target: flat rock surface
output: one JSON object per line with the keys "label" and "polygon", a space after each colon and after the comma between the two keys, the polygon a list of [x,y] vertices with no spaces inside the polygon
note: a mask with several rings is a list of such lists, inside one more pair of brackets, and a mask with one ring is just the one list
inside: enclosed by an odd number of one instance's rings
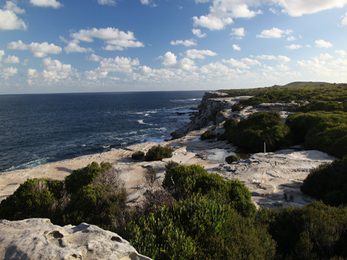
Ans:
{"label": "flat rock surface", "polygon": [[96,226],[83,223],[77,226],[70,225],[62,227],[52,224],[49,219],[27,219],[20,221],[12,221],[0,220],[0,259],[117,259],[146,260],[151,259],[137,253],[137,252],[130,244],[115,233],[104,230]]}

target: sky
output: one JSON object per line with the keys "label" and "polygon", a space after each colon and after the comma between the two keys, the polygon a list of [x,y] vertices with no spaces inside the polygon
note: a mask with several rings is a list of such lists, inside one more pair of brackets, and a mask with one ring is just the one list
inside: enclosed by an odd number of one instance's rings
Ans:
{"label": "sky", "polygon": [[295,81],[312,81],[347,82],[347,0],[6,0],[0,0],[0,93],[48,93],[71,92],[134,91],[200,90],[259,87],[284,84]]}

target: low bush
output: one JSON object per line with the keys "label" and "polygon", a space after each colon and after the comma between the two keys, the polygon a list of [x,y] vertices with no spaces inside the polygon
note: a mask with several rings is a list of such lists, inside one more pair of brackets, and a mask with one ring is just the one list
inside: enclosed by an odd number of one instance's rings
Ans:
{"label": "low bush", "polygon": [[225,203],[230,205],[234,208],[241,214],[244,216],[249,216],[253,215],[255,211],[255,207],[251,200],[251,195],[247,188],[238,180],[226,180],[216,174],[209,173],[203,168],[197,165],[185,166],[181,165],[167,171],[163,183],[163,187],[172,194],[175,199],[179,200],[183,200],[197,194],[205,196],[216,200],[220,203]]}
{"label": "low bush", "polygon": [[286,146],[290,144],[290,132],[288,127],[283,123],[279,114],[270,112],[260,112],[252,114],[248,119],[239,122],[233,121],[229,121],[224,124],[226,139],[244,151],[249,152],[259,152],[263,151],[264,143],[265,142],[267,147],[267,151],[272,151],[276,150],[282,146]]}
{"label": "low bush", "polygon": [[99,164],[95,162],[81,169],[76,170],[63,181],[57,181],[42,179],[29,179],[23,184],[10,196],[0,203],[0,219],[4,219],[15,220],[34,217],[49,218],[55,223],[62,225],[71,224],[79,224],[82,222],[98,225],[103,228],[114,230],[119,226],[123,224],[123,213],[125,209],[126,193],[122,183],[119,178],[118,174],[114,171],[109,163],[103,163]]}
{"label": "low bush", "polygon": [[156,161],[161,160],[165,158],[171,158],[173,154],[173,149],[167,146],[163,146],[157,145],[158,146],[154,146],[149,149],[145,156],[145,160],[148,161]]}
{"label": "low bush", "polygon": [[325,164],[311,171],[311,172],[304,181],[301,188],[302,192],[319,200],[321,200],[325,203],[334,206],[347,205],[347,155],[343,159],[337,160],[330,164]]}
{"label": "low bush", "polygon": [[277,247],[276,259],[346,259],[347,255],[347,208],[336,208],[327,206],[322,203],[317,202],[300,209],[285,209],[268,211],[266,218],[268,222],[269,231],[272,237],[276,241]]}
{"label": "low bush", "polygon": [[141,151],[136,151],[138,152],[134,152],[132,155],[132,159],[134,160],[141,161],[145,159],[145,153]]}
{"label": "low bush", "polygon": [[241,217],[230,205],[220,204],[216,201],[199,195],[195,195],[190,198],[176,203],[171,207],[163,207],[147,216],[143,216],[127,225],[127,231],[130,243],[142,253],[155,259],[271,259],[275,251],[275,244],[264,228],[255,225],[250,219]]}
{"label": "low bush", "polygon": [[343,112],[311,112],[307,113],[299,113],[289,116],[286,123],[290,128],[295,142],[304,144],[305,148],[310,149],[317,149],[341,158],[347,154],[347,113]]}

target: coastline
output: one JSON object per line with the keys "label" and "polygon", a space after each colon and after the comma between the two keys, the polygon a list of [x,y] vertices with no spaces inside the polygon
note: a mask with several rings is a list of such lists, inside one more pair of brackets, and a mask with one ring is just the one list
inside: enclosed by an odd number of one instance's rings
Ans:
{"label": "coastline", "polygon": [[[172,161],[186,165],[199,164],[209,171],[217,173],[227,179],[237,179],[244,183],[251,192],[254,203],[259,207],[276,207],[303,206],[313,201],[301,193],[300,185],[312,169],[323,163],[330,163],[334,158],[320,151],[291,149],[281,150],[274,153],[260,153],[254,154],[248,159],[229,164],[225,163],[225,157],[233,153],[236,148],[224,141],[209,140],[201,141],[200,136],[208,127],[193,131],[180,138],[160,143],[160,145],[169,145],[175,149],[172,158],[152,162],[142,161],[138,162],[131,159],[132,153],[140,150],[146,152],[151,146],[159,144],[149,142],[132,145],[125,148],[117,149],[102,153],[87,155],[61,161],[45,164],[28,169],[24,169],[7,172],[0,174],[0,201],[13,193],[20,185],[30,178],[49,178],[62,181],[73,170],[84,167],[91,162],[110,162],[124,182],[128,195],[128,205],[137,205],[143,201],[146,190],[151,189],[159,189],[165,174],[165,166],[167,162]],[[148,167],[153,167],[157,173],[157,179],[154,186],[146,183],[145,175]],[[289,201],[285,200],[287,196],[291,198]]]}

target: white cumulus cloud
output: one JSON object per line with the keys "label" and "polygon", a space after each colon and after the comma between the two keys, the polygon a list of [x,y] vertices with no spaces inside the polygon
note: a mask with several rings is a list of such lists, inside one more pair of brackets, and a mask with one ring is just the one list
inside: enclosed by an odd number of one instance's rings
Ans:
{"label": "white cumulus cloud", "polygon": [[284,30],[274,27],[273,28],[264,30],[259,34],[256,36],[259,38],[281,38],[292,33],[292,31],[290,30]]}
{"label": "white cumulus cloud", "polygon": [[126,32],[120,30],[116,28],[110,27],[105,28],[101,28],[83,29],[77,32],[71,34],[72,42],[78,45],[81,42],[92,42],[96,39],[104,41],[105,44],[104,49],[110,51],[120,51],[124,50],[128,48],[135,48],[144,47],[144,44],[136,39],[133,32],[130,31]]}
{"label": "white cumulus cloud", "polygon": [[233,50],[237,51],[241,51],[241,47],[237,44],[233,44],[232,46]]}
{"label": "white cumulus cloud", "polygon": [[173,53],[169,51],[170,52],[166,52],[163,56],[162,59],[162,63],[164,66],[168,66],[175,65],[177,62],[177,56]]}
{"label": "white cumulus cloud", "polygon": [[216,53],[210,50],[203,50],[191,49],[186,51],[186,57],[193,60],[196,59],[205,59],[207,57],[212,57],[217,55]]}
{"label": "white cumulus cloud", "polygon": [[16,56],[12,55],[10,55],[5,59],[5,63],[13,64],[17,64],[20,63],[20,59]]}
{"label": "white cumulus cloud", "polygon": [[179,40],[171,41],[170,44],[175,46],[177,45],[181,45],[187,47],[195,46],[196,45],[196,41],[192,39],[187,39],[189,40]]}
{"label": "white cumulus cloud", "polygon": [[18,73],[18,69],[13,67],[6,67],[8,68],[4,68],[1,72],[1,74],[2,78],[6,79],[6,80],[14,76]]}
{"label": "white cumulus cloud", "polygon": [[204,34],[200,29],[194,28],[193,27],[192,32],[195,36],[199,38],[203,38],[207,36],[205,32]]}
{"label": "white cumulus cloud", "polygon": [[9,43],[8,46],[9,49],[18,50],[29,50],[34,56],[38,58],[42,58],[47,56],[51,54],[57,54],[61,53],[62,49],[62,48],[52,43],[44,42],[40,43],[36,42],[33,42],[29,44],[25,44],[20,40],[18,41]]}
{"label": "white cumulus cloud", "polygon": [[315,41],[315,46],[318,48],[330,48],[332,47],[332,43],[328,41],[321,39]]}
{"label": "white cumulus cloud", "polygon": [[116,1],[114,0],[97,0],[98,4],[103,5],[114,6],[116,5]]}
{"label": "white cumulus cloud", "polygon": [[42,73],[43,78],[49,81],[53,81],[56,82],[62,80],[64,80],[70,77],[72,73],[72,66],[69,64],[64,64],[60,61],[55,59],[47,58],[46,57],[43,61],[44,69]]}
{"label": "white cumulus cloud", "polygon": [[12,10],[4,10],[0,9],[0,30],[16,30],[20,29],[25,30],[27,27],[24,21],[17,16],[16,12],[15,12]]}
{"label": "white cumulus cloud", "polygon": [[245,37],[246,32],[244,28],[242,27],[238,28],[232,28],[232,30],[231,35],[239,39],[243,39],[241,38]]}
{"label": "white cumulus cloud", "polygon": [[55,0],[30,0],[30,3],[35,6],[40,7],[45,7],[54,8],[56,9],[62,7],[62,5],[59,1]]}

